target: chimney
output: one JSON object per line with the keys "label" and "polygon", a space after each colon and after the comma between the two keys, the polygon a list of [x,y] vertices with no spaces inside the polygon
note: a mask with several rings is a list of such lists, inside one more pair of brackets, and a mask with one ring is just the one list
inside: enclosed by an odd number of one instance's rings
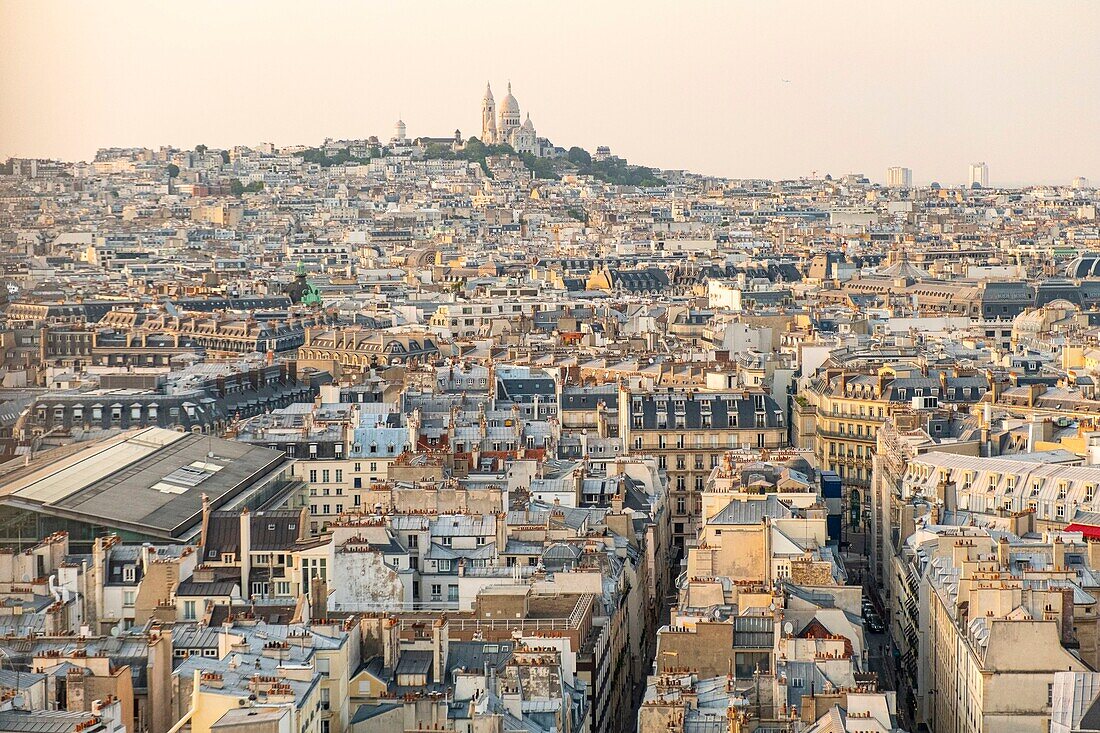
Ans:
{"label": "chimney", "polygon": [[208,528],[210,512],[210,502],[207,493],[202,493],[201,498],[202,514],[200,538],[200,548],[205,548],[208,534]]}
{"label": "chimney", "polygon": [[1052,559],[1054,570],[1061,570],[1066,567],[1065,558],[1065,546],[1061,536],[1056,536],[1052,544]]}
{"label": "chimney", "polygon": [[1087,539],[1088,564],[1090,568],[1100,568],[1100,539]]}
{"label": "chimney", "polygon": [[398,663],[400,655],[399,642],[399,623],[396,617],[381,619],[381,636],[383,651],[383,660],[385,668],[395,669]]}
{"label": "chimney", "polygon": [[1002,535],[997,545],[996,553],[998,564],[1001,568],[1007,568],[1010,560],[1010,545],[1008,539]]}
{"label": "chimney", "polygon": [[447,619],[444,615],[433,622],[433,653],[434,657],[433,672],[433,682],[441,684],[446,682],[446,670],[449,648],[449,632]]}
{"label": "chimney", "polygon": [[240,522],[240,558],[239,556],[241,591],[242,597],[246,599],[249,597],[249,589],[251,538],[251,515],[247,507],[241,510],[239,518]]}
{"label": "chimney", "polygon": [[508,528],[506,519],[507,514],[504,510],[496,514],[495,525],[495,536],[497,548],[504,548],[507,542]]}

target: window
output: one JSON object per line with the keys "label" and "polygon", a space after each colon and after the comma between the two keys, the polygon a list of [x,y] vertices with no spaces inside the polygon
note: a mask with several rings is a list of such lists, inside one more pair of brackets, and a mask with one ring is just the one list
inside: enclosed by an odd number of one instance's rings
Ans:
{"label": "window", "polygon": [[435,600],[438,600],[441,595],[442,590],[440,584],[431,584],[431,594]]}
{"label": "window", "polygon": [[124,591],[123,596],[123,603],[124,607],[131,608],[135,605],[136,595],[136,591]]}
{"label": "window", "polygon": [[335,481],[340,484],[343,480],[343,469],[335,469]]}
{"label": "window", "polygon": [[192,600],[185,600],[183,606],[183,616],[185,620],[196,620],[196,601]]}
{"label": "window", "polygon": [[317,470],[311,469],[309,472],[309,482],[313,483],[317,482]]}
{"label": "window", "polygon": [[136,566],[132,565],[128,565],[123,568],[123,581],[130,583],[135,582],[136,578]]}
{"label": "window", "polygon": [[322,483],[330,483],[330,471],[326,469],[322,471]]}
{"label": "window", "polygon": [[448,602],[456,602],[459,600],[458,587],[457,585],[448,585]]}

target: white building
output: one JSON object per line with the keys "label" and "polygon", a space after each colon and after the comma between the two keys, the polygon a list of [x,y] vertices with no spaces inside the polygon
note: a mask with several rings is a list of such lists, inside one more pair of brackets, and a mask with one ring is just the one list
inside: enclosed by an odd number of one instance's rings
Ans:
{"label": "white building", "polygon": [[984,188],[988,186],[988,165],[984,162],[970,163],[968,175],[968,186],[972,187],[976,183]]}
{"label": "white building", "polygon": [[899,166],[894,166],[887,169],[887,186],[891,188],[912,188],[912,169]]}

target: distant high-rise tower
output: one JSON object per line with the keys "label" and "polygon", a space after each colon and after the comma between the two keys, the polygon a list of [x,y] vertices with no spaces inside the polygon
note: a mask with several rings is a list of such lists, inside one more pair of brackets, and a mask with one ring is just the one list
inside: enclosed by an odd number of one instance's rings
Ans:
{"label": "distant high-rise tower", "polygon": [[910,168],[898,166],[894,166],[887,169],[887,186],[891,188],[912,188],[912,172]]}
{"label": "distant high-rise tower", "polygon": [[486,91],[482,103],[482,134],[481,141],[487,145],[497,144],[496,110],[495,101],[489,84],[487,83]]}
{"label": "distant high-rise tower", "polygon": [[1087,178],[1080,176],[1073,178],[1072,185],[1073,189],[1085,189],[1089,188],[1089,181]]}
{"label": "distant high-rise tower", "polygon": [[969,167],[968,186],[973,187],[975,183],[984,188],[988,186],[988,166],[984,161],[977,163],[972,163]]}

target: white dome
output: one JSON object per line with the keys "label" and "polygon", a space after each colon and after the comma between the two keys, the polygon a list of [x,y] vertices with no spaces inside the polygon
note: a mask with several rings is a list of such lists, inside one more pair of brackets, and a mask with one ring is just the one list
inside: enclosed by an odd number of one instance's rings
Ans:
{"label": "white dome", "polygon": [[518,102],[512,94],[510,83],[508,84],[508,93],[502,102],[501,108],[503,112],[510,113],[519,114],[520,110]]}

